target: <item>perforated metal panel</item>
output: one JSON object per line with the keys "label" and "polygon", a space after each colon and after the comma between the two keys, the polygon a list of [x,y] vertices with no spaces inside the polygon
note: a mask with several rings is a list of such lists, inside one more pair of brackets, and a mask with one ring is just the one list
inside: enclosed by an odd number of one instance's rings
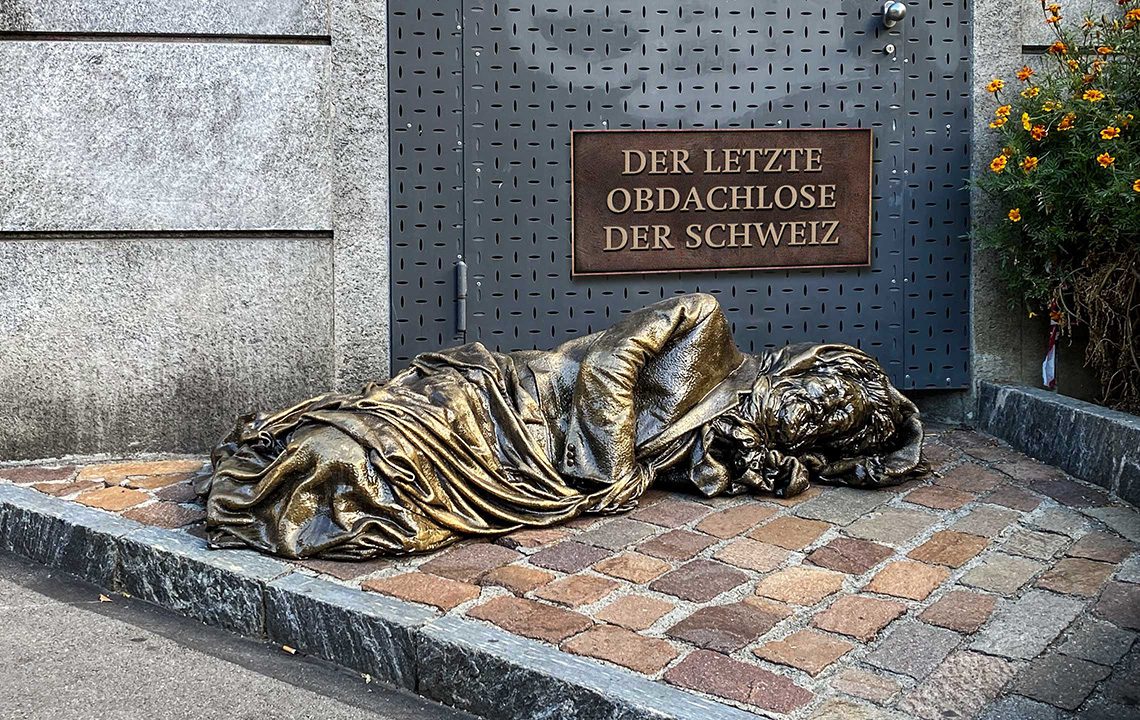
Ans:
{"label": "perforated metal panel", "polygon": [[[543,347],[610,325],[617,315],[672,294],[701,290],[718,295],[742,347],[752,350],[803,340],[849,342],[869,350],[904,387],[963,387],[967,381],[966,246],[958,237],[965,232],[966,73],[963,11],[950,2],[913,4],[903,33],[883,30],[876,0],[802,1],[791,5],[739,0],[675,3],[658,0],[468,0],[429,4],[431,17],[463,18],[437,35],[445,47],[422,47],[431,34],[407,2],[394,2],[392,13],[393,162],[394,362],[397,367],[436,338],[454,339],[455,317],[448,316],[450,265],[462,253],[469,267],[468,339],[503,349]],[[873,265],[866,269],[570,278],[569,136],[571,128],[851,127],[874,128]],[[461,158],[445,142],[459,140],[441,131],[434,155],[413,117],[431,115],[436,129],[462,119]],[[461,188],[439,197],[422,197],[426,187],[449,185],[457,168],[462,170]],[[445,158],[442,180],[416,154]],[[430,92],[422,90],[418,70],[426,70]],[[444,238],[430,243],[428,228],[438,228]],[[889,41],[900,49],[894,57],[882,51]],[[401,222],[415,231],[401,237]]]}

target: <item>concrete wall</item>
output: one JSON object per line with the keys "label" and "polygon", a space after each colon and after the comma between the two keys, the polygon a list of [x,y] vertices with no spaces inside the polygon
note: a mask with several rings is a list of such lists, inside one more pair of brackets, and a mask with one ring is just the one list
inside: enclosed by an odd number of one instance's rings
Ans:
{"label": "concrete wall", "polygon": [[6,0],[0,8],[0,144],[0,460],[92,452],[201,451],[211,446],[241,413],[278,406],[336,387],[350,387],[388,372],[387,184],[385,4],[334,0]]}

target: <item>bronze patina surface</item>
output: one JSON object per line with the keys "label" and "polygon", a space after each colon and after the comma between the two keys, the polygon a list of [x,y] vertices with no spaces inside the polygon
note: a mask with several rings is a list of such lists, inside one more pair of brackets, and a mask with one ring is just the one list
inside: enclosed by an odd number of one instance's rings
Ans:
{"label": "bronze patina surface", "polygon": [[872,137],[870,129],[738,129],[734,130],[639,130],[573,131],[572,136],[572,270],[575,275],[809,267],[865,266],[870,263]]}
{"label": "bronze patina surface", "polygon": [[359,394],[327,394],[270,415],[246,416],[212,454],[214,473],[197,489],[207,496],[207,530],[213,547],[251,547],[291,558],[356,559],[433,550],[463,538],[497,535],[525,527],[551,526],[584,513],[614,513],[631,509],[649,486],[658,483],[710,496],[751,492],[790,496],[806,490],[810,479],[865,487],[894,484],[926,470],[920,456],[923,433],[916,406],[893,387],[879,364],[860,350],[840,344],[796,345],[752,356],[738,351],[728,323],[712,295],[690,294],[665,300],[630,314],[608,330],[573,340],[551,351],[490,352],[480,342],[422,355],[389,381],[367,385]]}

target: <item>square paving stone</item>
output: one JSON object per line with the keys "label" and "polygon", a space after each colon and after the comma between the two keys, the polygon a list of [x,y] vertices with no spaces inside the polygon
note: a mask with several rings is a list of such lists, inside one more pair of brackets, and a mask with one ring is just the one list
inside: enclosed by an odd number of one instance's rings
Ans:
{"label": "square paving stone", "polygon": [[1036,582],[1036,586],[1061,593],[1089,597],[1096,596],[1104,584],[1116,569],[1114,565],[1080,558],[1064,558],[1043,574]]}
{"label": "square paving stone", "polygon": [[593,622],[582,614],[526,599],[509,596],[495,598],[481,605],[475,606],[467,611],[468,616],[490,622],[511,633],[556,644],[593,626]]}
{"label": "square paving stone", "polygon": [[1059,508],[1048,508],[1036,513],[1025,521],[1026,524],[1044,531],[1065,535],[1071,538],[1080,538],[1089,532],[1089,524],[1086,518],[1080,514],[1071,510]]}
{"label": "square paving stone", "polygon": [[666,640],[646,637],[622,628],[602,625],[597,626],[566,641],[562,646],[563,650],[576,654],[608,661],[635,671],[650,675],[657,673],[679,654]]}
{"label": "square paving stone", "polygon": [[574,541],[565,541],[539,551],[529,557],[529,562],[537,566],[566,573],[574,573],[578,572],[610,555],[610,551]]}
{"label": "square paving stone", "polygon": [[754,527],[761,522],[770,518],[776,513],[776,508],[758,503],[748,503],[717,512],[703,519],[696,525],[695,529],[713,536],[724,539],[737,536]]}
{"label": "square paving stone", "polygon": [[851,642],[821,633],[808,630],[800,630],[781,640],[769,642],[753,651],[756,656],[774,663],[794,667],[815,676],[851,650],[854,646]]}
{"label": "square paving stone", "polygon": [[533,549],[543,547],[552,546],[570,535],[570,531],[563,527],[557,528],[535,528],[520,530],[513,532],[498,538],[495,542],[509,548],[516,548]]}
{"label": "square paving stone", "polygon": [[1120,563],[1130,556],[1136,548],[1133,544],[1111,533],[1105,532],[1093,532],[1086,535],[1076,542],[1068,551],[1068,555],[1093,560],[1112,563]]}
{"label": "square paving stone", "polygon": [[1014,594],[1035,575],[1045,569],[1047,565],[1024,557],[995,553],[984,558],[981,564],[968,571],[961,579],[962,584],[1005,595]]}
{"label": "square paving stone", "polygon": [[323,574],[329,575],[340,580],[350,580],[372,574],[383,569],[394,567],[398,561],[394,558],[386,557],[361,562],[337,561],[314,559],[295,561],[297,564]]}
{"label": "square paving stone", "polygon": [[935,533],[928,541],[911,551],[908,555],[912,559],[924,562],[944,565],[955,568],[960,567],[982,551],[988,545],[988,541],[984,538],[972,535],[950,531],[941,531]]}
{"label": "square paving stone", "polygon": [[598,601],[617,588],[619,584],[615,581],[591,575],[579,575],[566,577],[544,585],[534,591],[534,596],[574,608]]}
{"label": "square paving stone", "polygon": [[923,622],[967,634],[976,632],[989,618],[996,604],[997,596],[955,589],[927,608],[919,616]]}
{"label": "square paving stone", "polygon": [[1012,510],[991,505],[980,505],[966,515],[951,526],[951,530],[989,538],[995,538],[1007,527],[1020,517],[1020,513]]}
{"label": "square paving stone", "polygon": [[900,692],[901,688],[899,683],[885,676],[863,670],[851,668],[845,668],[832,678],[831,683],[832,688],[843,693],[868,700],[881,705],[885,705],[896,695]]}
{"label": "square paving stone", "polygon": [[703,550],[716,542],[715,538],[704,534],[682,529],[669,531],[640,544],[636,549],[643,554],[668,560],[686,560],[694,557]]}
{"label": "square paving stone", "polygon": [[1140,584],[1140,555],[1132,557],[1121,565],[1116,575],[1116,579],[1122,582]]}
{"label": "square paving stone", "polygon": [[1065,479],[1065,473],[1059,468],[1022,457],[1009,461],[1001,462],[995,468],[1015,479],[1025,482],[1035,482],[1044,480]]}
{"label": "square paving stone", "polygon": [[951,655],[921,684],[900,702],[900,709],[925,720],[945,720],[949,718],[972,718],[989,701],[995,698],[1014,673],[1010,664],[1002,659],[980,654],[960,651]]}
{"label": "square paving stone", "polygon": [[713,557],[736,567],[762,572],[770,572],[784,563],[791,554],[787,551],[776,546],[745,538],[740,538],[730,543],[716,552]]}
{"label": "square paving stone", "polygon": [[375,592],[413,602],[434,606],[446,612],[465,602],[475,599],[479,596],[479,588],[471,584],[417,572],[412,572],[399,575],[365,581],[361,586],[363,590]]}
{"label": "square paving stone", "polygon": [[797,605],[810,606],[839,591],[842,586],[843,578],[841,574],[830,571],[797,566],[778,571],[762,579],[756,587],[756,594],[768,598]]}
{"label": "square paving stone", "polygon": [[481,584],[485,586],[495,586],[502,587],[517,595],[522,595],[535,589],[553,580],[555,576],[551,573],[523,565],[510,565],[493,569],[481,578]]}
{"label": "square paving stone", "polygon": [[907,502],[938,510],[955,510],[974,500],[976,496],[973,494],[937,485],[920,487],[904,496],[903,500]]}
{"label": "square paving stone", "polygon": [[695,602],[706,602],[721,594],[737,587],[748,580],[748,575],[725,564],[709,560],[699,559],[690,562],[664,575],[649,585],[650,589]]}
{"label": "square paving stone", "polygon": [[688,524],[702,517],[710,512],[710,508],[693,500],[664,499],[646,507],[640,507],[632,513],[632,518],[668,528],[678,528]]}
{"label": "square paving stone", "polygon": [[153,503],[129,509],[122,513],[123,517],[148,525],[172,529],[176,529],[205,519],[206,511],[196,508],[187,508],[175,503],[158,501]]}
{"label": "square paving stone", "polygon": [[812,625],[821,629],[851,636],[863,641],[867,641],[873,638],[886,626],[906,611],[906,607],[903,603],[856,595],[848,595],[838,599],[824,611],[816,615],[812,620]]}
{"label": "square paving stone", "polygon": [[891,494],[871,489],[861,489],[841,487],[827,489],[818,497],[796,507],[792,512],[797,516],[845,526],[852,523],[871,512],[891,499]]}
{"label": "square paving stone", "polygon": [[745,603],[734,603],[727,605],[702,607],[692,614],[669,628],[666,633],[669,637],[687,642],[707,649],[730,654],[759,638],[770,630],[784,618],[780,615],[769,613]]}
{"label": "square paving stone", "polygon": [[113,512],[118,512],[133,507],[150,500],[150,495],[142,491],[115,486],[83,492],[75,498],[76,502],[88,506]]}
{"label": "square paving stone", "polygon": [[1072,720],[1072,716],[1056,707],[1049,705],[1018,695],[1011,695],[1000,698],[987,706],[977,720]]}
{"label": "square paving stone", "polygon": [[594,565],[594,569],[605,574],[639,584],[644,584],[660,576],[670,569],[670,565],[662,560],[650,557],[634,552],[627,552],[601,561]]}
{"label": "square paving stone", "polygon": [[1110,668],[1076,658],[1053,653],[1033,661],[1019,673],[1012,687],[1013,692],[1068,710],[1076,710],[1091,693],[1098,682],[1109,676]]}
{"label": "square paving stone", "polygon": [[1109,623],[1087,617],[1077,621],[1068,633],[1063,643],[1058,647],[1058,651],[1063,654],[1107,666],[1115,665],[1131,648],[1137,635],[1133,632],[1120,629]]}
{"label": "square paving stone", "polygon": [[1049,496],[1065,507],[1083,508],[1088,507],[1101,507],[1109,504],[1109,498],[1104,491],[1092,488],[1067,479],[1048,479],[1030,483],[1030,488],[1039,493]]}
{"label": "square paving stone", "polygon": [[754,706],[766,711],[789,714],[813,700],[812,692],[797,685],[789,679],[753,665],[741,662],[712,651],[697,650],[666,671],[664,678],[671,684]]}
{"label": "square paving stone", "polygon": [[942,476],[935,480],[936,485],[942,486],[969,493],[981,493],[989,491],[1008,481],[1004,475],[974,463],[965,463],[945,471]]}
{"label": "square paving stone", "polygon": [[998,609],[993,618],[975,637],[970,647],[988,654],[1020,659],[1031,659],[1040,654],[1085,608],[1085,603],[1076,598],[1039,590],[1031,590],[1014,602],[1005,601]]}
{"label": "square paving stone", "polygon": [[1127,584],[1113,581],[1109,583],[1102,593],[1095,607],[1095,613],[1120,627],[1135,630],[1140,630],[1140,585]]}
{"label": "square paving stone", "polygon": [[1101,521],[1113,531],[1134,543],[1140,543],[1140,511],[1131,506],[1114,506],[1085,509],[1084,513]]}
{"label": "square paving stone", "polygon": [[614,550],[620,550],[643,540],[660,531],[659,527],[627,518],[616,518],[576,535],[575,540],[596,546]]}
{"label": "square paving stone", "polygon": [[906,720],[901,716],[894,712],[845,699],[832,697],[828,699],[814,710],[807,720]]}
{"label": "square paving stone", "polygon": [[812,543],[831,527],[827,523],[785,516],[774,519],[750,532],[748,537],[758,541],[778,546],[790,550],[798,550]]}
{"label": "square paving stone", "polygon": [[818,548],[807,556],[807,561],[818,566],[849,574],[861,575],[895,553],[891,548],[868,541],[843,537],[839,537]]}
{"label": "square paving stone", "polygon": [[1001,487],[984,497],[985,502],[1006,507],[1015,510],[1023,512],[1030,512],[1040,505],[1042,498],[1023,488],[1011,487]]}
{"label": "square paving stone", "polygon": [[17,485],[26,485],[36,483],[49,483],[69,481],[77,474],[77,468],[73,466],[48,467],[42,466],[26,466],[22,467],[0,467],[0,479],[5,479]]}
{"label": "square paving stone", "polygon": [[498,545],[484,542],[476,542],[454,547],[436,555],[430,560],[419,567],[419,570],[439,576],[470,583],[478,582],[481,577],[495,568],[507,565],[523,556],[520,552]]}
{"label": "square paving stone", "polygon": [[635,595],[626,595],[618,598],[594,614],[596,619],[638,631],[646,629],[675,608],[674,604],[654,598]]}
{"label": "square paving stone", "polygon": [[894,625],[890,632],[874,651],[864,658],[865,662],[873,666],[921,680],[931,673],[956,647],[962,639],[956,633],[911,621],[903,621]]}
{"label": "square paving stone", "polygon": [[918,601],[923,600],[950,576],[950,572],[944,567],[909,561],[895,561],[880,570],[864,588],[865,591],[905,598]]}
{"label": "square paving stone", "polygon": [[845,533],[857,538],[885,543],[896,546],[905,544],[937,523],[940,518],[930,513],[914,509],[884,508],[868,516],[862,518],[846,528]]}

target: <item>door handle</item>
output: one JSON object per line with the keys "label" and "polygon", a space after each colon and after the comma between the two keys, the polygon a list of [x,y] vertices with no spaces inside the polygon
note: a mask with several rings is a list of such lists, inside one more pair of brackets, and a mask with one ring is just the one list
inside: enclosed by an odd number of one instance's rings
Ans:
{"label": "door handle", "polygon": [[907,13],[907,5],[897,0],[887,0],[882,7],[882,20],[885,27],[889,29],[892,28],[906,17]]}

